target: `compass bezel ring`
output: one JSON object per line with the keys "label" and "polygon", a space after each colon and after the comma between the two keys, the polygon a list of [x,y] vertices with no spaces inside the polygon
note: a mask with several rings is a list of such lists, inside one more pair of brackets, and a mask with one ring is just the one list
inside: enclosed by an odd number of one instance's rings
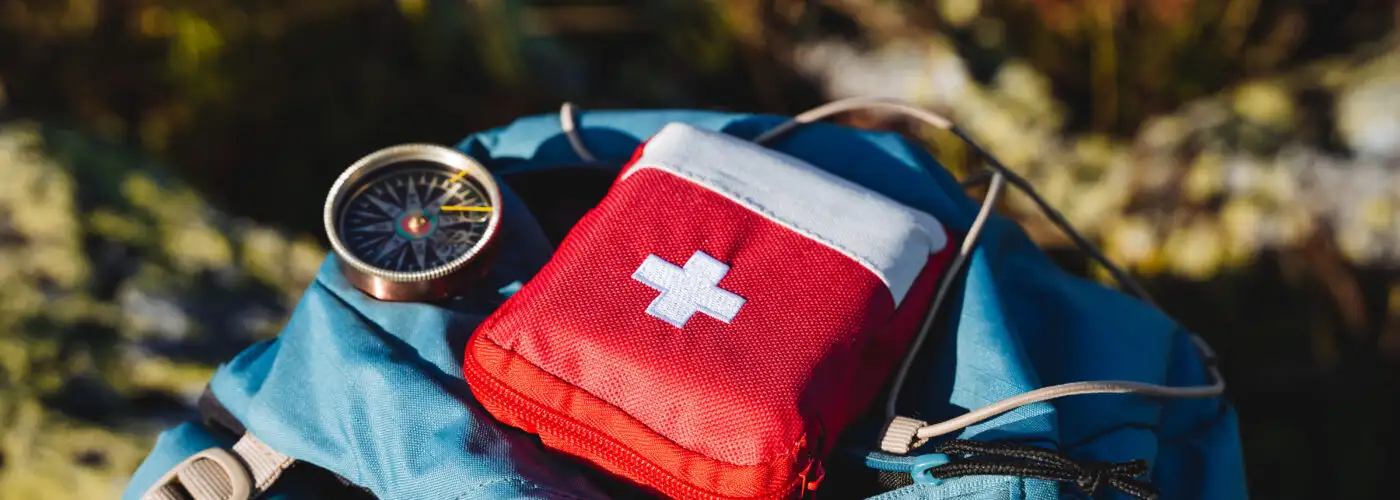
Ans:
{"label": "compass bezel ring", "polygon": [[[432,144],[412,143],[392,146],[373,152],[358,160],[341,173],[330,189],[323,210],[324,229],[343,272],[352,284],[375,298],[388,301],[423,301],[445,298],[455,293],[478,266],[490,253],[502,219],[502,196],[499,186],[489,171],[475,159],[455,149]],[[340,233],[339,216],[342,206],[357,188],[361,181],[385,169],[408,162],[426,162],[463,173],[476,183],[492,207],[486,226],[478,240],[463,254],[440,266],[417,271],[397,271],[372,265],[355,256],[348,248]]]}

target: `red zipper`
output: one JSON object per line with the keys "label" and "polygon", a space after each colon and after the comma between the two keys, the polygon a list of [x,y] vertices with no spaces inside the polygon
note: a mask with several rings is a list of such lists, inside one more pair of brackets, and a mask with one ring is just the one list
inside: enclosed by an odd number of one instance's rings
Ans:
{"label": "red zipper", "polygon": [[[613,442],[609,437],[577,423],[565,416],[555,414],[551,409],[538,404],[498,381],[475,362],[469,353],[464,365],[470,381],[485,383],[483,388],[481,383],[472,384],[471,389],[476,397],[524,414],[523,420],[531,421],[538,429],[549,429],[551,435],[606,459],[616,466],[623,468],[628,475],[635,477],[660,478],[664,484],[661,492],[670,497],[681,497],[690,499],[731,500],[735,498],[717,495],[680,480],[634,451]],[[797,490],[799,495],[805,495],[809,487],[814,488],[822,476],[820,464],[813,459],[793,484],[779,492],[757,497],[747,497],[746,500],[781,500],[789,498],[792,491]]]}

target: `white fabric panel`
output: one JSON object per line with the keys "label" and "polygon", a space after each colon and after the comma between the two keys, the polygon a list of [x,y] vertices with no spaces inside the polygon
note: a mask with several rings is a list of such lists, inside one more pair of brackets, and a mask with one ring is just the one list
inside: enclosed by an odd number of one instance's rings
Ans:
{"label": "white fabric panel", "polygon": [[855,260],[879,277],[889,288],[898,306],[931,256],[947,246],[947,234],[941,223],[931,215],[904,205],[791,156],[725,134],[703,130],[686,124],[674,123],[666,126],[647,143],[641,157],[622,179],[642,168],[660,169],[704,186],[780,224],[817,241]]}

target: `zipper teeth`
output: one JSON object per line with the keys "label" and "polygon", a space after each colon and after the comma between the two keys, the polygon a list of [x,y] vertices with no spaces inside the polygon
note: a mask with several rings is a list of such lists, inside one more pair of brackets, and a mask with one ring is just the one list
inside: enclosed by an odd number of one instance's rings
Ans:
{"label": "zipper teeth", "polygon": [[[478,381],[486,382],[486,392],[476,385],[471,386],[478,398],[491,399],[513,409],[523,410],[533,416],[535,425],[560,431],[556,436],[581,448],[608,458],[629,458],[633,460],[612,460],[634,477],[662,478],[672,490],[662,492],[672,497],[677,490],[690,498],[700,498],[716,500],[729,500],[734,497],[721,496],[703,490],[674,477],[666,471],[633,451],[622,446],[612,444],[610,439],[571,421],[567,417],[557,418],[547,409],[541,409],[539,405],[519,394],[513,389],[499,382],[482,368],[472,358],[463,363]],[[749,497],[755,500],[780,500],[788,497],[788,493],[795,487],[803,483],[805,479],[799,478],[794,485],[788,487],[779,492],[757,497]],[[625,464],[641,464],[643,470]],[[590,441],[589,437],[597,438]]]}

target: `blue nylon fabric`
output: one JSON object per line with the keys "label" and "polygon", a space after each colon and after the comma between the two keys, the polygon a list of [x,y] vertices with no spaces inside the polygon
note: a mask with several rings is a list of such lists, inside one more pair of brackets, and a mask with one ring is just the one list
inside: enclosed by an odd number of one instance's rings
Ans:
{"label": "blue nylon fabric", "polygon": [[[255,434],[279,451],[330,469],[386,498],[600,498],[599,494],[558,459],[546,453],[531,439],[494,423],[472,399],[460,375],[461,347],[472,329],[516,283],[527,281],[552,251],[516,197],[508,196],[505,250],[482,289],[454,307],[379,303],[348,287],[330,257],[280,337],[249,348],[217,372],[211,384],[215,394]],[[962,295],[949,303],[955,323],[933,346],[935,361],[912,372],[905,398],[925,421],[941,420],[1023,392],[1058,383],[1112,379],[1183,385],[1204,384],[1203,367],[1188,338],[1169,318],[1130,297],[1061,272],[1012,222],[993,216],[969,265]],[[1149,460],[1164,498],[1246,498],[1243,467],[1233,409],[1219,399],[1161,401],[1126,395],[1089,395],[1030,405],[961,431],[959,437],[975,439],[1022,439],[1058,446],[1082,460]],[[813,123],[774,143],[773,147],[936,216],[955,233],[966,231],[978,207],[930,155],[898,135]],[[579,114],[578,123],[585,143],[606,168],[616,168],[644,140],[667,123],[679,121],[749,139],[783,121],[784,117],[691,111],[598,111]],[[561,133],[558,115],[539,115],[469,137],[457,146],[501,175],[582,163]],[[881,495],[880,499],[947,498],[1055,498],[1059,488],[1042,480],[973,475],[933,485],[915,485]],[[126,498],[134,498],[171,465],[210,444],[195,425],[169,430],[132,480]],[[856,448],[871,466],[894,471],[913,461]]]}

